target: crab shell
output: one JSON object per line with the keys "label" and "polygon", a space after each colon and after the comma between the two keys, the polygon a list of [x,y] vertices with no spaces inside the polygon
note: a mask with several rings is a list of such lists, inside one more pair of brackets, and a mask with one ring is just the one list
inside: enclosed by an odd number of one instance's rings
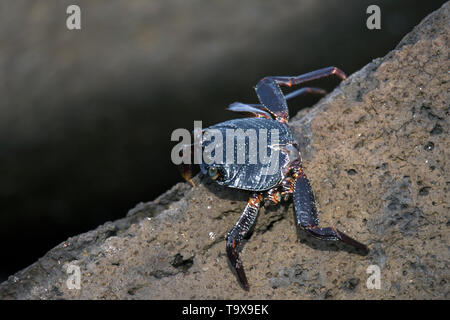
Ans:
{"label": "crab shell", "polygon": [[[210,168],[216,167],[221,176],[216,182],[222,185],[234,188],[252,191],[264,191],[279,185],[285,176],[291,163],[299,158],[298,150],[294,146],[295,142],[287,124],[272,119],[254,118],[245,118],[235,119],[217,124],[203,130],[202,150],[204,151],[212,142],[216,142],[214,149],[208,148],[211,155],[208,162],[203,161],[200,166],[203,173],[206,174]],[[246,134],[253,132],[252,140],[247,136],[230,135],[230,130],[235,133],[239,129]],[[245,159],[239,158],[238,154],[245,154]],[[216,136],[220,133],[223,138],[216,140]],[[216,153],[215,150],[222,150],[222,155]],[[265,160],[261,158],[262,152],[266,156]],[[233,143],[227,143],[227,137]],[[232,155],[227,159],[227,153]],[[227,151],[227,147],[234,149]],[[214,158],[219,155],[218,159]]]}

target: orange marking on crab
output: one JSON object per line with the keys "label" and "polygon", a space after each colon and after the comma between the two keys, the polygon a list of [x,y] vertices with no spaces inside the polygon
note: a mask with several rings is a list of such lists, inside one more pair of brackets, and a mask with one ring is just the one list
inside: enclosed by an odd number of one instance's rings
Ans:
{"label": "orange marking on crab", "polygon": [[281,200],[281,195],[279,191],[279,190],[274,188],[274,189],[269,190],[267,193],[267,199],[274,204],[278,204]]}
{"label": "orange marking on crab", "polygon": [[287,124],[288,124],[288,119],[284,117],[277,117],[277,120],[282,123]]}
{"label": "orange marking on crab", "polygon": [[297,167],[299,168],[296,168],[294,172],[293,171],[292,175],[294,178],[295,179],[303,177],[307,177],[306,176],[304,173],[302,168],[301,167]]}
{"label": "orange marking on crab", "polygon": [[289,186],[287,190],[287,193],[293,193],[295,189],[295,186],[293,182],[289,185]]}
{"label": "orange marking on crab", "polygon": [[257,206],[258,206],[262,199],[262,195],[258,194],[255,198],[250,198],[248,202],[249,205],[254,207]]}

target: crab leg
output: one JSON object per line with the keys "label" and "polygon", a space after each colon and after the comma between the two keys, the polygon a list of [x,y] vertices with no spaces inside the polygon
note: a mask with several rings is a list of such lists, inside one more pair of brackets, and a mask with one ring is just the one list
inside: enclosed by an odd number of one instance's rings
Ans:
{"label": "crab leg", "polygon": [[[287,77],[271,76],[261,79],[256,86],[255,89],[259,99],[265,108],[279,119],[286,120],[288,119],[288,110],[286,102],[286,97],[284,96],[280,86],[286,86],[290,87],[296,85],[309,81],[325,77],[335,74],[342,79],[346,78],[345,73],[336,67],[329,67],[310,72],[302,75],[291,77]],[[292,93],[290,97],[292,97],[302,93],[301,91],[296,94]]]}
{"label": "crab leg", "polygon": [[[228,110],[239,113],[252,117],[264,117],[262,118],[272,119],[271,115],[263,105],[259,104],[246,104],[239,102],[231,103],[227,109]],[[326,91],[322,89],[318,88],[310,87],[305,87],[298,90],[292,92],[285,96],[285,99],[288,100],[303,94],[310,93],[314,94],[325,95]]]}
{"label": "crab leg", "polygon": [[240,113],[251,117],[262,117],[268,119],[272,119],[271,114],[264,110],[263,106],[258,104],[246,104],[238,102],[233,102],[235,103],[230,104],[227,110]]}
{"label": "crab leg", "polygon": [[334,67],[328,67],[321,69],[317,70],[304,74],[298,76],[288,77],[284,77],[274,76],[263,78],[262,80],[266,79],[274,81],[277,85],[286,86],[290,87],[294,85],[298,85],[302,83],[329,76],[335,75],[344,80],[347,78],[344,72],[338,68]]}
{"label": "crab leg", "polygon": [[274,79],[278,77],[265,77],[259,81],[255,88],[258,97],[263,106],[272,114],[277,118],[282,119],[288,119],[289,115],[286,100],[282,91],[278,84]]}
{"label": "crab leg", "polygon": [[239,257],[238,251],[242,239],[246,236],[256,220],[262,199],[262,195],[254,193],[250,197],[248,203],[237,223],[228,233],[226,239],[226,249],[228,257],[233,268],[236,272],[240,282],[245,289],[248,290],[249,286],[244,270],[243,265]]}
{"label": "crab leg", "polygon": [[290,93],[285,96],[285,99],[288,100],[303,94],[309,93],[313,94],[326,95],[326,91],[320,88],[309,87],[305,87],[298,90],[296,90]]}
{"label": "crab leg", "polygon": [[296,179],[294,193],[294,203],[297,225],[307,231],[313,236],[319,239],[324,240],[341,241],[361,250],[366,253],[368,252],[367,246],[355,240],[333,227],[328,227],[322,228],[318,226],[319,222],[317,209],[313,191],[307,178],[302,169],[301,165],[299,163],[296,168],[293,169],[293,177]]}

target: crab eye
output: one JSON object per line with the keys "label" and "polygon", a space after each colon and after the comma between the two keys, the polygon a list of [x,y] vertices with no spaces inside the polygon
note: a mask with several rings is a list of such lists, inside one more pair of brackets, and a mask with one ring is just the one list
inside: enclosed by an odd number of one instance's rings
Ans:
{"label": "crab eye", "polygon": [[210,167],[208,170],[208,174],[213,180],[217,179],[219,175],[218,170],[216,167]]}

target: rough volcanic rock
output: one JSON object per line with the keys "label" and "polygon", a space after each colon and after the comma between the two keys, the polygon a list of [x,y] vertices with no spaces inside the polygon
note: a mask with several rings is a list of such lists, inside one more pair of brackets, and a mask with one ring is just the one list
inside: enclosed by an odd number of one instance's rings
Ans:
{"label": "rough volcanic rock", "polygon": [[[309,176],[317,197],[322,225],[334,225],[368,245],[371,251],[367,256],[360,255],[339,244],[318,241],[297,231],[294,224],[292,204],[273,209],[262,209],[255,230],[243,248],[241,255],[251,287],[249,292],[242,290],[230,269],[225,253],[224,235],[235,223],[245,205],[247,195],[243,192],[222,188],[196,176],[197,186],[193,188],[181,182],[153,202],[140,204],[121,220],[106,223],[95,230],[70,238],[53,249],[31,266],[19,272],[0,285],[0,298],[7,299],[246,299],[293,299],[448,298],[449,260],[448,152],[450,145],[448,133],[449,83],[448,43],[450,7],[448,3],[429,16],[400,42],[397,48],[384,57],[375,60],[345,81],[334,91],[312,108],[304,110],[291,120],[291,125],[302,148],[305,170]],[[369,265],[379,265],[381,272],[381,289],[368,289],[366,285]],[[80,289],[69,289],[67,268],[71,265],[79,265],[81,273]]]}

